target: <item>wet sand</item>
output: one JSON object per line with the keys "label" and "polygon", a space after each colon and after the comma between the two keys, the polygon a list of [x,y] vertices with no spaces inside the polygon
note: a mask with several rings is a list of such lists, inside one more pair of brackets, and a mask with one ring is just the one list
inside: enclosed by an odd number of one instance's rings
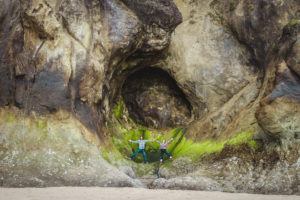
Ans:
{"label": "wet sand", "polygon": [[167,190],[153,190],[141,188],[112,188],[90,187],[54,187],[50,188],[0,188],[0,200],[97,200],[148,200],[152,199],[161,200],[174,200],[178,199],[183,200],[192,200],[196,199],[211,200],[300,200],[300,196],[290,195],[292,196],[276,195],[265,195],[251,194],[233,193],[211,192],[201,191]]}

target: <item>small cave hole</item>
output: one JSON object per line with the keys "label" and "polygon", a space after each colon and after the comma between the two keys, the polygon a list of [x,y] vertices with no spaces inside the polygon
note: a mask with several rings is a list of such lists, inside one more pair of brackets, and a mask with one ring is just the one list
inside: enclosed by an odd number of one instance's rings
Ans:
{"label": "small cave hole", "polygon": [[190,121],[191,115],[191,106],[184,93],[178,86],[175,80],[165,71],[161,69],[152,67],[146,67],[129,75],[123,84],[122,95],[130,116],[135,122],[147,127],[159,129],[172,128],[186,125]]}

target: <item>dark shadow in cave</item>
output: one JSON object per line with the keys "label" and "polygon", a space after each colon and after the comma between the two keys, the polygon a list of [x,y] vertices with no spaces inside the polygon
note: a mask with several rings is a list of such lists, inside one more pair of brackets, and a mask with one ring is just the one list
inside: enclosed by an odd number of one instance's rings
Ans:
{"label": "dark shadow in cave", "polygon": [[146,67],[129,75],[123,85],[122,92],[122,96],[129,112],[129,116],[136,122],[142,125],[153,128],[160,129],[177,127],[186,125],[190,121],[191,115],[191,106],[184,93],[178,86],[175,80],[165,71],[161,69],[153,67]]}

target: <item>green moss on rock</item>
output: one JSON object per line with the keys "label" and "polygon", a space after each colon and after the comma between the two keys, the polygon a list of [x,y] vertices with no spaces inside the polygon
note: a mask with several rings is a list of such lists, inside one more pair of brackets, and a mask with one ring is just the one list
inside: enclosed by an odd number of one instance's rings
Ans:
{"label": "green moss on rock", "polygon": [[293,31],[300,22],[300,20],[296,19],[292,19],[284,28],[283,32],[284,30],[284,33],[288,34],[286,33],[289,33],[289,35],[292,31],[293,33]]}
{"label": "green moss on rock", "polygon": [[123,118],[124,103],[123,99],[120,99],[119,103],[116,105],[115,106],[113,110],[115,114],[116,117],[119,118]]}
{"label": "green moss on rock", "polygon": [[[117,123],[119,132],[119,137],[112,136],[112,139],[115,146],[118,151],[125,156],[128,157],[138,149],[138,144],[134,143],[129,143],[128,140],[139,140],[142,135],[145,140],[150,139],[155,139],[159,141],[172,139],[173,137],[174,141],[168,145],[167,150],[176,158],[187,156],[193,159],[198,159],[203,155],[221,152],[225,145],[229,145],[233,146],[242,144],[246,144],[256,149],[260,147],[260,143],[254,140],[253,141],[254,134],[247,132],[243,132],[232,138],[221,141],[211,139],[201,142],[195,142],[185,136],[185,129],[181,128],[177,128],[170,131],[164,131],[150,130],[142,126],[137,126],[127,130]],[[150,162],[154,162],[160,160],[160,148],[158,143],[154,142],[148,142],[145,147],[147,158]],[[133,160],[139,163],[143,163],[144,161],[142,154],[138,154]]]}
{"label": "green moss on rock", "polygon": [[225,145],[232,145],[230,146],[245,144],[249,145],[255,149],[260,148],[261,144],[253,139],[254,135],[253,133],[243,132],[234,137],[233,138],[221,141],[208,140],[203,142],[197,143],[191,140],[186,138],[184,135],[184,131],[180,130],[178,134],[177,132],[174,138],[175,139],[174,144],[170,146],[170,150],[174,157],[177,158],[183,156],[188,156],[192,158],[192,159],[196,159],[200,157],[205,154],[217,153],[222,151]]}
{"label": "green moss on rock", "polygon": [[288,25],[292,26],[298,23],[300,23],[300,20],[296,19],[292,19],[289,23]]}
{"label": "green moss on rock", "polygon": [[42,129],[46,128],[47,124],[47,123],[42,121],[38,121],[37,124],[38,128],[41,129]]}
{"label": "green moss on rock", "polygon": [[257,149],[261,148],[262,147],[262,143],[255,140],[250,140],[248,143],[252,148]]}
{"label": "green moss on rock", "polygon": [[[207,155],[221,152],[225,146],[238,146],[242,144],[245,144],[250,147],[256,149],[260,148],[261,144],[253,139],[254,134],[249,132],[243,132],[235,136],[235,137],[223,140],[215,140],[211,139],[201,142],[195,142],[185,136],[185,129],[181,128],[176,128],[172,130],[168,131],[151,130],[143,126],[138,125],[127,120],[126,125],[121,125],[125,122],[123,120],[119,120],[115,120],[113,126],[117,126],[113,129],[118,133],[112,133],[112,140],[115,147],[124,157],[128,157],[135,152],[138,148],[138,144],[134,143],[129,143],[128,140],[139,140],[142,135],[145,140],[150,139],[155,139],[159,141],[172,139],[173,137],[174,141],[168,145],[167,150],[171,153],[174,158],[184,157],[188,157],[194,160],[199,159],[205,155]],[[153,162],[159,161],[160,157],[160,148],[158,143],[154,142],[148,142],[145,148],[148,161]],[[143,163],[144,161],[142,154],[138,154],[133,160],[138,163]],[[117,107],[117,108],[115,117],[119,116],[120,119],[120,114],[116,114],[122,112],[120,111],[127,108],[120,108],[124,105],[121,102]],[[132,127],[130,128],[123,128],[125,127]]]}
{"label": "green moss on rock", "polygon": [[236,145],[244,143],[246,143],[253,138],[253,133],[243,132],[239,134],[233,138],[228,141],[228,143],[232,145]]}
{"label": "green moss on rock", "polygon": [[9,122],[15,122],[16,120],[14,115],[10,115],[8,116],[6,121]]}

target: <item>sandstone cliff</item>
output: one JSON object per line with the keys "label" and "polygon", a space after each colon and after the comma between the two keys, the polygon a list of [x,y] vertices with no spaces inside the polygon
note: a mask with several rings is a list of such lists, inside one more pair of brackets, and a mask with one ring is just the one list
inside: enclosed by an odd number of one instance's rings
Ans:
{"label": "sandstone cliff", "polygon": [[[300,175],[300,67],[299,63],[300,5],[298,0],[281,1],[277,0],[213,0],[209,1],[191,0],[48,0],[10,1],[0,0],[0,104],[1,108],[0,129],[0,186],[96,185],[103,186],[143,186],[137,177],[158,178],[150,186],[154,188],[176,188],[265,193],[300,193]],[[146,165],[124,160],[136,147],[127,143],[127,139],[135,139],[142,135],[158,139],[174,137],[176,141],[168,148],[175,156],[173,163],[168,162],[158,169],[157,146],[152,144],[147,147],[152,164]]]}

